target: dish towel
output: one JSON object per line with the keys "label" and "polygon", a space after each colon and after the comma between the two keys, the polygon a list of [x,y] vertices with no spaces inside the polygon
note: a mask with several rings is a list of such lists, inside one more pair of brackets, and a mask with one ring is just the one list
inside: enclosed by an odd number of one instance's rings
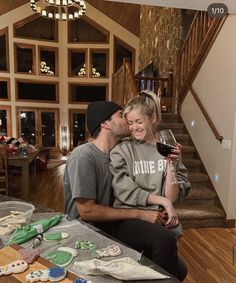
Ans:
{"label": "dish towel", "polygon": [[76,272],[80,272],[84,274],[93,275],[109,275],[117,279],[122,280],[135,280],[166,279],[170,277],[160,273],[154,270],[149,267],[141,265],[130,257],[121,258],[109,261],[105,261],[96,259],[78,262],[75,262],[72,269]]}

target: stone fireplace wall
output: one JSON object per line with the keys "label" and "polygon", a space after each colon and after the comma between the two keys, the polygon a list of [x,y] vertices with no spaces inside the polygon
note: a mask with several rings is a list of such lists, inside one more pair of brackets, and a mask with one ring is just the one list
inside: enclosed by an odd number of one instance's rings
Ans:
{"label": "stone fireplace wall", "polygon": [[166,8],[153,6],[141,5],[140,22],[140,45],[139,70],[141,70],[151,62],[154,64],[156,75],[162,77],[167,77],[170,69],[173,69],[176,51],[180,48],[186,35],[193,18],[195,11],[191,11],[171,8]]}

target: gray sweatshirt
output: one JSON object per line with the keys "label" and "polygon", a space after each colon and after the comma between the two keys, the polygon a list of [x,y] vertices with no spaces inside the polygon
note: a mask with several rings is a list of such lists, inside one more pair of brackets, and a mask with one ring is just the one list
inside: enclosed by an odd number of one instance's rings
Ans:
{"label": "gray sweatshirt", "polygon": [[[150,193],[165,196],[165,186],[167,162],[157,150],[155,145],[144,142],[140,142],[133,140],[124,140],[115,147],[113,149],[110,154],[111,161],[110,168],[113,176],[112,187],[113,185],[114,194],[116,199],[114,203],[114,207],[135,207],[153,209],[158,209],[158,206],[147,206],[147,199]],[[184,166],[181,160],[177,163],[176,169],[177,181],[184,181],[180,185],[179,183],[180,191],[178,200],[183,200],[190,188],[190,184],[187,178],[187,170]]]}

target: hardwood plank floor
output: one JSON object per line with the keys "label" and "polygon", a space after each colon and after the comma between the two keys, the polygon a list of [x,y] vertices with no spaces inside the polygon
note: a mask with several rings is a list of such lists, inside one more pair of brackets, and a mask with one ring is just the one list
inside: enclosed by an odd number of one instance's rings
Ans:
{"label": "hardwood plank floor", "polygon": [[[187,277],[184,283],[236,283],[236,229],[234,228],[227,229],[223,228],[202,228],[200,229],[185,229],[183,237],[179,241],[178,245],[180,254],[187,264],[189,272]],[[30,194],[30,201],[38,203],[45,207],[49,207],[62,212],[64,211],[63,204],[63,189],[62,182],[65,165],[64,164],[52,169],[37,173],[37,189]]]}

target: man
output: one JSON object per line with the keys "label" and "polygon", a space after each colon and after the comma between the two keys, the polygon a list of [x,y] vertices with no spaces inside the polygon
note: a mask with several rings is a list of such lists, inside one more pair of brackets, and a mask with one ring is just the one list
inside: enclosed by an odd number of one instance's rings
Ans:
{"label": "man", "polygon": [[[92,139],[92,141],[77,147],[73,150],[66,165],[64,177],[64,189],[65,211],[68,215],[68,219],[78,218],[91,223],[110,233],[113,229],[113,235],[138,250],[142,252],[172,274],[182,280],[186,275],[186,269],[179,270],[176,241],[173,233],[161,225],[164,216],[161,212],[136,209],[132,208],[113,208],[112,189],[111,185],[112,177],[109,168],[110,159],[109,154],[112,148],[123,138],[129,135],[127,123],[122,115],[121,107],[115,103],[109,101],[91,102],[87,109],[87,127]],[[136,226],[140,227],[140,233],[136,238],[129,239],[129,229],[133,229]],[[124,233],[128,234],[123,238]]]}

